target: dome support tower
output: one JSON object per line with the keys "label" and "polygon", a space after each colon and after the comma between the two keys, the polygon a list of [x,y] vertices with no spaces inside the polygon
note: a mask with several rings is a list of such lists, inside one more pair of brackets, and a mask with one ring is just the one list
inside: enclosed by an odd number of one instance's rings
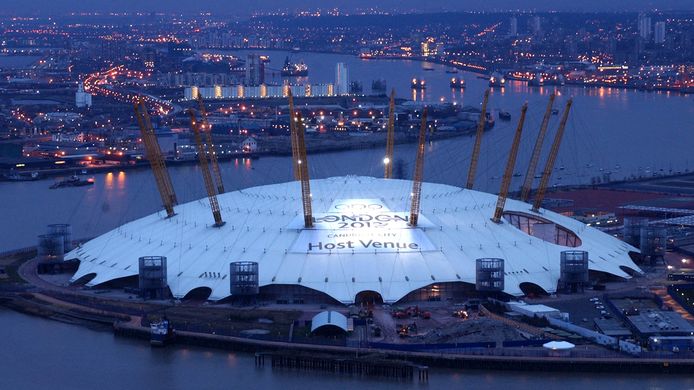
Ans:
{"label": "dome support tower", "polygon": [[214,184],[207,160],[207,152],[204,146],[200,132],[200,122],[197,121],[194,111],[190,108],[189,113],[191,121],[191,127],[193,131],[201,170],[203,176],[204,182],[213,216],[215,222],[214,226],[217,227],[224,225],[215,191]]}
{"label": "dome support tower", "polygon": [[491,221],[496,223],[500,223],[504,208],[516,161],[522,132],[528,104],[526,102],[522,107],[521,114],[512,144],[502,182],[498,197],[495,211]]}
{"label": "dome support tower", "polygon": [[472,189],[474,185],[481,144],[481,142],[486,124],[486,109],[488,102],[490,91],[490,89],[486,89],[484,96],[477,128],[475,141],[468,174],[466,186],[467,189]]}
{"label": "dome support tower", "polygon": [[422,115],[421,126],[419,135],[418,146],[413,179],[412,201],[411,206],[409,224],[414,227],[417,226],[420,207],[422,182],[423,178],[423,170],[426,134],[426,128],[427,124],[426,120],[427,116],[427,110],[426,106],[423,110]]}
{"label": "dome support tower", "polygon": [[384,178],[388,179],[392,178],[392,174],[394,147],[394,126],[395,104],[395,90],[393,89],[390,96],[389,111],[389,117],[387,127],[387,133],[386,154],[384,160],[383,159],[385,172]]}
{"label": "dome support tower", "polygon": [[548,157],[537,193],[535,197],[532,209],[533,212],[538,212],[543,200],[549,181],[552,172],[555,164],[556,158],[558,154],[568,117],[570,109],[572,105],[572,99],[569,99],[567,102],[556,134]]}
{"label": "dome support tower", "polygon": [[531,191],[535,173],[538,165],[543,143],[545,138],[552,110],[555,95],[553,92],[550,96],[549,100],[534,147],[532,153],[522,188],[520,200],[524,202],[528,200]]}

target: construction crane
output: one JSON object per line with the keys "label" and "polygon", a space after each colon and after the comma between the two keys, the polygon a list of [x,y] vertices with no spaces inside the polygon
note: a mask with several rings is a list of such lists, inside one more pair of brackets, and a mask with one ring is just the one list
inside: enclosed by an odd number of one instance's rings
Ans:
{"label": "construction crane", "polygon": [[502,182],[498,197],[495,211],[491,221],[496,223],[500,223],[512,178],[513,172],[515,165],[520,144],[523,127],[528,106],[527,101],[522,107],[521,114],[513,140]]}
{"label": "construction crane", "polygon": [[206,138],[207,150],[208,151],[216,186],[217,194],[221,194],[225,192],[222,178],[217,156],[216,149],[212,140],[211,127],[207,118],[207,114],[202,96],[198,95],[199,110],[201,117],[200,127]]}
{"label": "construction crane", "polygon": [[162,203],[167,214],[167,218],[175,215],[174,207],[177,203],[177,199],[158,143],[152,127],[150,118],[143,100],[139,100],[134,103],[135,116],[137,120],[145,150],[146,157],[150,163],[157,187],[161,197]]}
{"label": "construction crane", "polygon": [[202,123],[197,121],[195,113],[192,109],[189,109],[191,128],[193,131],[199,161],[203,176],[204,182],[213,216],[215,222],[214,227],[220,227],[224,225],[221,215],[220,209],[215,190],[213,179],[209,169],[205,147],[201,135],[201,127]]}
{"label": "construction crane", "polygon": [[394,133],[395,99],[395,90],[393,89],[390,96],[389,111],[389,117],[387,127],[387,134],[386,153],[383,161],[385,170],[384,178],[388,179],[392,178],[392,172],[394,148]]}
{"label": "construction crane", "polygon": [[537,192],[533,204],[532,211],[538,212],[545,194],[556,159],[564,132],[565,127],[567,122],[570,109],[572,105],[572,99],[569,99],[564,110],[560,123],[551,148]]}
{"label": "construction crane", "polygon": [[297,113],[295,117],[295,141],[298,150],[296,151],[297,158],[295,162],[299,172],[299,179],[301,183],[302,200],[304,215],[304,225],[307,229],[313,227],[313,223],[311,197],[311,192],[310,188],[308,164],[304,134],[305,130],[303,123],[301,119],[301,114]]}
{"label": "construction crane", "polygon": [[486,123],[486,109],[490,92],[490,88],[485,91],[476,133],[476,137],[474,145],[467,179],[466,188],[473,189],[480,150],[481,141]]}
{"label": "construction crane", "polygon": [[553,103],[555,99],[555,94],[553,93],[549,96],[549,100],[541,125],[539,133],[534,146],[522,188],[521,193],[520,200],[526,202],[529,198],[533,183],[543,144],[552,111]]}
{"label": "construction crane", "polygon": [[298,158],[298,145],[296,144],[297,136],[296,138],[297,128],[297,118],[294,106],[293,96],[290,88],[288,89],[289,111],[290,136],[292,155],[292,168],[295,181],[296,180],[300,180],[300,175],[299,168],[297,164]]}
{"label": "construction crane", "polygon": [[425,107],[422,113],[421,124],[418,142],[418,146],[415,165],[415,169],[413,179],[412,199],[409,224],[414,227],[417,226],[420,207],[422,182],[423,178],[423,171],[424,157],[426,138],[426,128],[427,108]]}

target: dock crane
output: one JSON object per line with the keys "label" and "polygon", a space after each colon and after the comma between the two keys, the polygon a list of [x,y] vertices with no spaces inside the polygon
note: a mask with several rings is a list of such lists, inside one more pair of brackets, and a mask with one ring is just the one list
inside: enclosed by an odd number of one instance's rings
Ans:
{"label": "dock crane", "polygon": [[221,213],[215,190],[214,183],[209,167],[207,159],[207,155],[201,135],[201,127],[205,125],[197,120],[195,113],[192,109],[189,109],[191,128],[193,130],[200,167],[202,171],[204,182],[213,216],[215,222],[214,227],[220,227],[224,225],[224,221],[222,220]]}
{"label": "dock crane", "polygon": [[384,178],[388,179],[392,178],[392,172],[394,148],[394,133],[395,99],[395,90],[393,89],[390,96],[389,111],[389,117],[387,127],[387,134],[386,153],[383,161],[385,169]]}
{"label": "dock crane", "polygon": [[419,135],[417,152],[413,180],[412,199],[409,224],[413,227],[417,226],[420,207],[422,182],[423,178],[423,170],[427,123],[426,121],[427,115],[427,108],[425,107],[422,113],[421,124]]}
{"label": "dock crane", "polygon": [[305,131],[300,112],[294,116],[295,125],[294,123],[294,139],[292,144],[297,146],[295,164],[298,170],[299,178],[301,184],[302,200],[304,215],[304,225],[307,229],[313,227],[312,207],[308,165],[304,133]]}
{"label": "dock crane", "polygon": [[293,94],[292,96],[291,88],[288,89],[289,113],[290,139],[291,143],[292,157],[292,169],[295,180],[300,180],[300,175],[299,168],[297,162],[299,160],[297,155],[299,147],[296,143],[297,137],[296,138],[297,128],[296,113],[294,107]]}
{"label": "dock crane", "polygon": [[513,172],[515,165],[520,144],[523,127],[528,106],[527,101],[522,107],[521,114],[513,140],[507,163],[497,201],[496,208],[492,220],[495,223],[500,223],[512,178]]}
{"label": "dock crane", "polygon": [[568,99],[556,134],[545,166],[541,181],[534,199],[532,210],[534,212],[538,212],[543,200],[556,159],[564,132],[570,109],[572,105],[572,99]]}
{"label": "dock crane", "polygon": [[167,218],[175,216],[174,207],[177,203],[177,199],[161,151],[160,147],[156,139],[149,114],[143,100],[139,99],[134,104],[135,116],[137,120],[143,142],[145,146],[145,155],[149,162],[155,177],[156,184],[161,197],[162,203],[167,214]]}
{"label": "dock crane", "polygon": [[200,128],[205,135],[208,154],[209,152],[210,163],[214,177],[217,191],[217,194],[221,194],[225,192],[222,178],[215,147],[212,138],[211,127],[207,119],[207,114],[202,96],[198,95],[199,110],[201,118]]}
{"label": "dock crane", "polygon": [[549,100],[534,147],[532,153],[522,188],[521,193],[520,200],[525,202],[529,199],[535,174],[539,160],[545,136],[546,134],[556,94],[552,93],[549,98]]}
{"label": "dock crane", "polygon": [[484,96],[477,128],[475,141],[468,174],[466,186],[467,189],[473,189],[479,156],[480,151],[481,141],[486,123],[486,109],[490,93],[490,89],[486,89]]}

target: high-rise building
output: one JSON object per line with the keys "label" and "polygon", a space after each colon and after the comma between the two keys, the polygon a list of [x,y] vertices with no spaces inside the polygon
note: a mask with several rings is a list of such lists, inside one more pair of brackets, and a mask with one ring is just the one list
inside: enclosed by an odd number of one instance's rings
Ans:
{"label": "high-rise building", "polygon": [[512,16],[509,21],[509,36],[514,37],[518,35],[518,22],[517,17],[513,16]]}
{"label": "high-rise building", "polygon": [[656,44],[661,44],[665,42],[666,26],[665,22],[661,21],[656,23],[655,22],[654,31],[654,40]]}
{"label": "high-rise building", "polygon": [[78,89],[75,95],[75,103],[78,108],[91,107],[92,103],[92,95],[85,92],[83,83],[80,82],[78,85]]}
{"label": "high-rise building", "polygon": [[264,70],[265,66],[259,55],[254,54],[250,54],[247,56],[246,67],[246,82],[245,84],[249,86],[259,86],[265,82],[265,74]]}
{"label": "high-rise building", "polygon": [[345,63],[340,62],[336,64],[335,77],[335,95],[345,95],[350,93],[349,84],[350,86],[349,78],[349,74],[348,69]]}
{"label": "high-rise building", "polygon": [[541,18],[538,16],[533,16],[531,20],[530,25],[531,31],[533,35],[540,35],[542,30],[541,27]]}
{"label": "high-rise building", "polygon": [[422,41],[420,45],[422,56],[426,57],[433,56],[437,54],[436,49],[435,39],[433,37],[429,37]]}
{"label": "high-rise building", "polygon": [[651,17],[644,13],[640,13],[638,17],[638,29],[640,37],[645,40],[649,40],[651,36]]}

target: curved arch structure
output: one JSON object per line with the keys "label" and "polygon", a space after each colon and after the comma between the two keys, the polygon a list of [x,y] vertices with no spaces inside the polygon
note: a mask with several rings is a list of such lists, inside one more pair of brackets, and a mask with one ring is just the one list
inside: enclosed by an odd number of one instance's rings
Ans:
{"label": "curved arch structure", "polygon": [[[297,285],[319,291],[343,303],[352,303],[359,292],[369,290],[376,292],[388,303],[396,302],[410,292],[435,283],[456,282],[475,283],[475,260],[479,258],[500,258],[505,260],[505,294],[524,295],[519,286],[523,282],[535,283],[549,293],[555,292],[560,272],[560,252],[569,248],[527,234],[506,221],[496,225],[490,221],[496,202],[496,195],[442,184],[423,183],[420,216],[417,228],[408,226],[411,181],[349,176],[311,181],[315,223],[313,229],[304,229],[300,185],[298,181],[250,188],[219,195],[219,203],[229,222],[221,227],[213,227],[208,201],[202,199],[177,206],[177,215],[168,219],[162,211],[125,224],[90,241],[66,255],[66,259],[80,259],[80,266],[72,281],[90,273],[98,275],[86,285],[93,286],[112,279],[138,274],[138,257],[152,255],[167,256],[168,284],[174,297],[182,297],[197,287],[211,287],[210,300],[218,300],[230,296],[229,263],[236,261],[253,261],[259,264],[259,287],[284,284]],[[580,240],[575,249],[590,252],[589,269],[625,278],[631,277],[621,266],[641,272],[631,259],[628,253],[637,249],[609,235],[570,218],[545,210],[535,214],[529,211],[530,204],[508,199],[505,211],[535,215],[573,232]]]}

